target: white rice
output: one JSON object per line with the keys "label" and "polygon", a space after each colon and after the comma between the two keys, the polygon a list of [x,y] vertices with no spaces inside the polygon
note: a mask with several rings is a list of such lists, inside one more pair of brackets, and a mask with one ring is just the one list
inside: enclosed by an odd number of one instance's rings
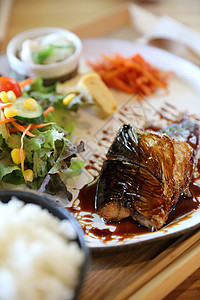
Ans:
{"label": "white rice", "polygon": [[53,216],[47,211],[34,204],[25,204],[13,197],[7,204],[0,203],[0,300],[31,300],[46,299],[51,300],[72,299],[84,258],[84,255],[77,242],[70,240],[76,238],[76,233],[70,222],[66,220],[61,221]]}

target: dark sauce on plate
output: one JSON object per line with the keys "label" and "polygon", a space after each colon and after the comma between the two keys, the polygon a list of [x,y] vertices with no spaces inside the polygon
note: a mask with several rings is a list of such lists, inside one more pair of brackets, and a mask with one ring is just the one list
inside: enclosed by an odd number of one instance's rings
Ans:
{"label": "dark sauce on plate", "polygon": [[[122,237],[119,239],[122,240],[128,237],[132,237],[135,235],[139,235],[149,233],[150,231],[144,227],[139,225],[130,217],[118,222],[108,222],[107,225],[112,225],[117,228],[112,232],[108,229],[104,229],[94,228],[89,229],[89,232],[100,238],[104,237],[104,241],[108,241],[111,240],[113,235]],[[191,197],[184,197],[182,196],[176,206],[173,210],[166,224],[167,225],[179,218],[199,208],[200,204],[198,198],[200,195],[200,187],[193,182],[192,182],[190,187]],[[95,213],[94,200],[96,188],[96,183],[90,185],[89,186],[85,185],[80,191],[78,198],[80,202],[79,206],[82,211],[88,211],[91,215],[87,215],[89,221],[92,214]]]}
{"label": "dark sauce on plate", "polygon": [[[136,235],[140,235],[150,233],[148,229],[138,224],[130,217],[117,222],[108,221],[106,224],[115,226],[114,232],[108,229],[104,229],[89,227],[89,229],[83,226],[83,230],[87,233],[85,234],[91,233],[96,237],[103,240],[105,242],[112,240],[113,236],[118,236],[118,241],[122,241],[130,237],[131,238]],[[198,197],[200,197],[200,186],[195,182],[200,179],[200,159],[197,164],[196,171],[197,175],[192,181],[190,185],[190,189],[191,195],[190,197],[181,196],[178,202],[170,215],[166,224],[168,226],[173,222],[178,222],[179,218],[188,218],[190,217],[189,213],[196,210],[200,207],[200,203]],[[96,190],[97,180],[94,179],[94,181],[88,185],[85,185],[80,191],[78,197],[79,202],[78,207],[73,207],[69,208],[71,212],[75,213],[79,210],[87,212],[84,216],[85,223],[92,223],[92,214],[95,213],[95,194]],[[168,121],[172,124],[178,122],[167,117],[166,118],[167,109],[165,108],[159,112],[160,119],[164,119]],[[95,160],[90,160],[88,165],[86,166],[86,170],[94,170],[99,172],[95,165]],[[152,124],[144,129],[147,130],[159,131],[162,128]],[[174,117],[176,112],[174,107],[170,104],[166,104],[169,108],[174,110]],[[181,121],[185,120],[185,116],[177,121]],[[106,133],[102,140],[107,140]],[[187,142],[190,144],[190,135]],[[197,118],[198,122],[200,120]],[[194,149],[194,145],[192,145]]]}

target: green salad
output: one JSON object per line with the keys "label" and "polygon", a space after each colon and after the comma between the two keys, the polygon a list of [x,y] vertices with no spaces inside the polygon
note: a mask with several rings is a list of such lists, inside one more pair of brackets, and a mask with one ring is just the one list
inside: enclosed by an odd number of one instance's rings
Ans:
{"label": "green salad", "polygon": [[21,85],[13,79],[6,77],[0,77],[0,108],[1,112],[0,129],[0,181],[16,185],[26,184],[30,189],[36,189],[40,192],[47,192],[53,194],[64,194],[70,200],[71,196],[66,187],[66,182],[63,182],[63,178],[67,179],[69,177],[78,175],[81,172],[84,162],[77,159],[77,154],[84,151],[84,145],[82,141],[76,146],[70,139],[74,129],[74,125],[70,118],[70,111],[76,111],[81,107],[89,104],[85,99],[84,95],[79,94],[75,95],[69,99],[69,95],[64,95],[56,93],[56,84],[47,87],[43,85],[43,80],[39,77],[33,80],[29,80]]}

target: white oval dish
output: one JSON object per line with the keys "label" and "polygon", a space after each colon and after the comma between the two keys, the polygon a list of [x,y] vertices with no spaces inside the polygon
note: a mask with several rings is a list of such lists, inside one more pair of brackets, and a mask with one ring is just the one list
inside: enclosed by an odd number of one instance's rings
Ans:
{"label": "white oval dish", "polygon": [[[85,168],[81,175],[68,181],[68,189],[73,193],[74,199],[78,198],[79,192],[82,187],[93,180],[98,174],[95,173],[95,168],[99,167],[102,157],[105,158],[105,154],[118,129],[122,123],[131,123],[137,126],[140,120],[137,116],[151,117],[151,112],[158,112],[165,103],[169,103],[173,107],[189,114],[197,114],[200,110],[200,87],[199,83],[200,73],[200,69],[191,63],[181,58],[160,49],[149,46],[138,44],[128,41],[103,38],[83,39],[83,50],[80,62],[80,69],[85,70],[87,60],[95,61],[101,56],[101,52],[108,56],[117,52],[124,56],[129,56],[139,53],[154,66],[165,71],[173,71],[173,75],[169,83],[169,93],[157,93],[142,102],[133,101],[133,97],[127,94],[117,91],[112,91],[117,100],[119,108],[112,118],[106,121],[98,118],[89,111],[83,109],[77,118],[73,139],[74,143],[84,140],[87,144],[87,150],[80,154],[80,159],[90,166],[90,160],[95,162],[95,167],[91,166],[91,171]],[[192,211],[186,216],[181,217],[159,231],[135,235],[126,239],[120,240],[120,236],[113,236],[110,240],[105,241],[97,236],[86,234],[85,239],[88,247],[94,251],[107,250],[127,249],[133,247],[159,241],[163,239],[170,239],[192,231],[200,226],[200,207],[196,210]],[[108,229],[112,226],[104,223],[96,214],[92,214],[91,222],[88,222],[88,212],[82,211],[75,216],[81,225],[99,229],[100,228]],[[0,56],[1,72],[5,76],[11,73],[5,55]],[[65,205],[62,199],[60,204]],[[81,219],[80,215],[83,214],[83,218]],[[122,117],[121,113],[125,112]]]}
{"label": "white oval dish", "polygon": [[[40,76],[45,79],[50,79],[54,78],[65,77],[76,71],[78,65],[81,52],[82,48],[82,44],[80,39],[73,33],[67,30],[59,28],[53,27],[43,27],[39,28],[35,28],[20,33],[10,40],[7,47],[7,58],[10,66],[16,73],[25,77],[31,77]],[[41,64],[26,63],[19,59],[17,55],[21,48],[23,42],[28,39],[34,39],[51,33],[57,33],[62,35],[68,39],[68,40],[74,44],[75,50],[73,54],[68,58],[62,61],[50,64],[43,65]]]}
{"label": "white oval dish", "polygon": [[[80,159],[85,161],[85,168],[83,173],[75,180],[68,181],[68,188],[73,194],[76,204],[79,197],[79,191],[87,184],[92,182],[99,174],[100,168],[111,143],[122,124],[132,124],[136,127],[140,127],[140,121],[144,119],[151,122],[153,118],[167,102],[172,107],[173,115],[176,111],[186,112],[191,115],[200,113],[200,87],[199,83],[200,73],[200,69],[191,63],[166,51],[149,46],[134,43],[129,41],[103,38],[83,39],[83,51],[79,67],[84,69],[85,64],[88,60],[95,62],[101,59],[101,53],[111,56],[118,52],[123,56],[127,57],[139,53],[145,59],[154,66],[166,72],[174,71],[170,79],[167,94],[160,91],[139,102],[131,95],[114,90],[112,92],[116,99],[118,104],[118,109],[112,117],[106,121],[97,118],[88,111],[84,110],[80,114],[73,134],[74,142],[77,142],[83,139],[87,146],[86,151],[80,154]],[[91,213],[91,218],[89,223],[89,211],[77,210],[74,214],[83,228],[89,228],[100,230],[108,230],[112,233],[111,238],[106,240],[105,236],[98,236],[89,231],[85,233],[86,242],[91,249],[95,250],[123,248],[127,248],[145,244],[163,239],[170,239],[195,229],[200,226],[200,206],[199,208],[188,213],[188,214],[178,218],[158,231],[132,235],[126,237],[122,235],[114,235],[115,226],[105,222],[95,213]],[[85,128],[90,128],[88,132],[84,128],[83,124],[85,124]]]}

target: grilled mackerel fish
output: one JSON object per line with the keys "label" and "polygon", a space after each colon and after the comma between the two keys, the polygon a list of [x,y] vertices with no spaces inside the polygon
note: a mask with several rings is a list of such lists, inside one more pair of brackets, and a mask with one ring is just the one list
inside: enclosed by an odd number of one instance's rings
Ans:
{"label": "grilled mackerel fish", "polygon": [[169,216],[179,199],[181,195],[190,196],[189,187],[193,174],[199,142],[199,128],[198,124],[187,121],[169,126],[160,132],[144,131],[134,128],[129,125],[123,125],[120,129],[118,134],[107,153],[107,159],[103,165],[97,185],[95,200],[95,208],[98,214],[106,220],[119,221],[124,218],[131,216],[137,222],[152,231],[159,230],[166,222]]}

